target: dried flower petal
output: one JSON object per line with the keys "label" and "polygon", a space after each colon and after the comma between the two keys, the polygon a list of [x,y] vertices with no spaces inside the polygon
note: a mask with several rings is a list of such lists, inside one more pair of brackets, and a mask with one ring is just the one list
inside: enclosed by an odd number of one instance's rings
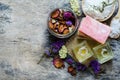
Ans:
{"label": "dried flower petal", "polygon": [[47,48],[45,49],[45,53],[47,56],[51,56],[51,52],[49,48]]}
{"label": "dried flower petal", "polygon": [[76,73],[76,69],[72,66],[69,66],[68,68],[68,72],[73,76],[75,76],[77,72]]}
{"label": "dried flower petal", "polygon": [[67,30],[66,28],[63,32],[63,34],[68,34],[69,32],[68,28]]}
{"label": "dried flower petal", "polygon": [[96,60],[94,60],[90,62],[90,66],[91,66],[94,72],[95,73],[97,73],[95,74],[99,73],[100,69],[100,63]]}
{"label": "dried flower petal", "polygon": [[50,29],[53,29],[54,28],[54,24],[53,26],[51,19],[48,24],[49,24]]}
{"label": "dried flower petal", "polygon": [[70,21],[66,21],[66,25],[68,26],[72,26],[72,22]]}
{"label": "dried flower petal", "polygon": [[60,15],[60,12],[58,8],[57,10],[53,11],[51,15],[51,18],[55,19],[56,18]]}
{"label": "dried flower petal", "polygon": [[65,66],[63,60],[57,57],[58,58],[54,58],[53,61],[53,65],[57,68],[63,68]]}
{"label": "dried flower petal", "polygon": [[64,30],[64,25],[60,25],[59,29],[59,33],[62,33]]}

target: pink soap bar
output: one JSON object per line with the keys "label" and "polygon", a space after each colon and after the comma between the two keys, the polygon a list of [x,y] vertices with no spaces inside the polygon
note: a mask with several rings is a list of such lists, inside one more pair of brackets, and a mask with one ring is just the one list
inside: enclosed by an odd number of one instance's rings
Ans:
{"label": "pink soap bar", "polygon": [[101,23],[94,19],[88,16],[86,16],[82,21],[80,27],[79,26],[79,31],[82,32],[88,36],[92,38],[100,43],[104,44],[106,41],[109,35],[111,30],[109,26],[106,25]]}

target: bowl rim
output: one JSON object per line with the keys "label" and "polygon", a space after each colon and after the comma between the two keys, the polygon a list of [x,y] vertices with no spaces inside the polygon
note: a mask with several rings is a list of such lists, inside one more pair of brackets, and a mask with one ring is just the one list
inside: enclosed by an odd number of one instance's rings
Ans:
{"label": "bowl rim", "polygon": [[[49,15],[47,22],[47,26],[48,28],[47,28],[50,33],[54,36],[58,38],[69,38],[71,36],[77,31],[78,27],[78,22],[76,14],[70,9],[68,8],[57,8],[53,9]],[[71,32],[65,35],[59,34],[56,33],[49,28],[49,25],[48,23],[51,18],[50,17],[52,12],[58,9],[59,9],[60,9],[72,12],[73,16],[74,14],[75,20],[75,29]]]}
{"label": "bowl rim", "polygon": [[[110,14],[106,17],[103,19],[95,19],[101,22],[103,22],[109,19],[114,13],[116,4],[114,4],[112,8],[112,10]],[[82,10],[86,17],[88,14],[84,11],[83,4],[84,6],[84,1],[86,0],[82,0]],[[118,1],[119,0],[117,0],[117,1]]]}

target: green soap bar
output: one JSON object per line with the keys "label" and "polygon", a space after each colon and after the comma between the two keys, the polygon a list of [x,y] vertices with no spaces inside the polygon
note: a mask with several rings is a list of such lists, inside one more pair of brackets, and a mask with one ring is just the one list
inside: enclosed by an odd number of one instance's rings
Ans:
{"label": "green soap bar", "polygon": [[112,59],[113,57],[113,53],[111,48],[108,42],[107,43],[103,45],[99,45],[93,48],[94,54],[94,55],[98,60],[100,64],[102,64]]}
{"label": "green soap bar", "polygon": [[81,63],[82,63],[88,59],[93,56],[93,53],[87,42],[88,41],[84,41],[74,47],[73,50],[73,52],[77,60]]}

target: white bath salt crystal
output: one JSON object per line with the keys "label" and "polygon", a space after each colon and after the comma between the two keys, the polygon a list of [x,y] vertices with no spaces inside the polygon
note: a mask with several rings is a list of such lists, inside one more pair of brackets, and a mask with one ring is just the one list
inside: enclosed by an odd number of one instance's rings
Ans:
{"label": "white bath salt crystal", "polygon": [[114,38],[115,39],[119,38],[120,34],[120,19],[113,19],[110,26],[112,31],[111,32],[109,36],[111,37],[109,38]]}

